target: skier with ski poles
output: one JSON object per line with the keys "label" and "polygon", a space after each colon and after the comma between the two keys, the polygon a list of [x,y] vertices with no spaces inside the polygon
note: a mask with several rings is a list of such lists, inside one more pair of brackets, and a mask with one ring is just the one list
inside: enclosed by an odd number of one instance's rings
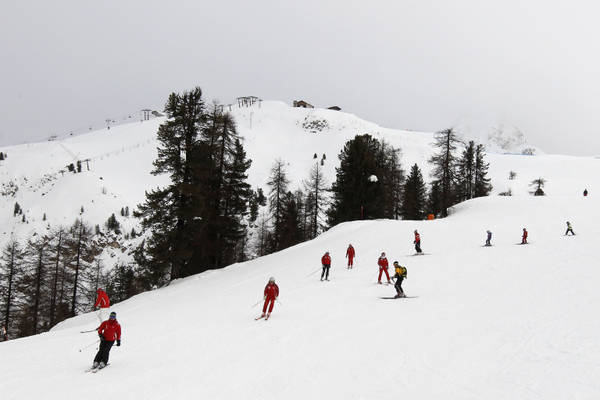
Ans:
{"label": "skier with ski poles", "polygon": [[97,316],[101,323],[105,320],[110,311],[110,301],[108,295],[103,289],[99,288],[97,290],[97,298],[95,303],[93,307],[95,309],[99,307],[97,314]]}
{"label": "skier with ski poles", "polygon": [[353,260],[355,256],[355,250],[351,244],[350,243],[346,253],[346,257],[348,258],[348,262],[347,269],[352,269],[353,267]]}
{"label": "skier with ski poles", "polygon": [[387,278],[388,283],[391,283],[388,271],[388,261],[386,257],[385,252],[382,252],[381,255],[378,260],[379,271],[378,284],[381,284],[381,278],[384,271]]}
{"label": "skier with ski poles", "polygon": [[522,240],[521,244],[528,244],[527,240],[528,234],[528,230],[527,232],[526,228],[523,228]]}
{"label": "skier with ski poles", "polygon": [[117,346],[121,346],[121,326],[117,321],[115,312],[111,312],[108,320],[104,321],[97,329],[100,340],[100,344],[99,349],[94,359],[92,369],[102,369],[108,364],[109,354],[112,347],[115,342]]}
{"label": "skier with ski poles", "polygon": [[395,282],[394,286],[397,292],[395,298],[406,297],[406,296],[401,286],[403,281],[403,280],[407,278],[407,269],[404,267],[399,265],[398,261],[394,261],[395,274],[392,278]]}
{"label": "skier with ski poles", "polygon": [[322,269],[321,280],[322,282],[324,277],[327,282],[328,281],[329,271],[331,264],[331,260],[328,250],[322,257],[321,262],[322,260]]}
{"label": "skier with ski poles", "polygon": [[421,254],[422,252],[420,245],[421,247],[421,242],[420,235],[417,230],[414,230],[414,239],[415,249],[417,254]]}
{"label": "skier with ski poles", "polygon": [[489,230],[487,230],[487,237],[486,239],[485,246],[491,246],[492,232]]}
{"label": "skier with ski poles", "polygon": [[[262,314],[260,317],[256,318],[257,320],[263,318],[268,320],[273,309],[275,301],[276,301],[279,295],[279,290],[278,286],[275,282],[275,277],[270,277],[268,282],[264,290],[264,302]],[[269,308],[267,313],[267,305]]]}
{"label": "skier with ski poles", "polygon": [[575,234],[573,230],[570,222],[568,221],[566,222],[567,228],[567,229],[565,233],[565,236],[569,234],[569,231],[572,235],[576,235]]}

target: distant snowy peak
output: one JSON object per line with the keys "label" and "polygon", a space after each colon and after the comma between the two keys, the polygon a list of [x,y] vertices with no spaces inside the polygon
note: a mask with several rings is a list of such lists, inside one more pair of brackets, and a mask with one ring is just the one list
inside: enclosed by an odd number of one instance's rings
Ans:
{"label": "distant snowy peak", "polygon": [[469,124],[464,124],[458,125],[455,129],[459,136],[466,140],[474,140],[485,145],[488,152],[532,155],[544,153],[539,148],[530,144],[521,130],[516,126],[510,124],[498,123],[499,124],[475,127]]}

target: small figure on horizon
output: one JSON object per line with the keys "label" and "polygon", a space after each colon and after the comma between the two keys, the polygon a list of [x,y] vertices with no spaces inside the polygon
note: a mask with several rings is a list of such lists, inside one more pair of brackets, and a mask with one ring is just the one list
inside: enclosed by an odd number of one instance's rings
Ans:
{"label": "small figure on horizon", "polygon": [[391,283],[390,277],[388,271],[388,261],[386,257],[385,252],[382,252],[381,255],[378,260],[379,272],[378,283],[381,284],[381,278],[384,271],[387,278],[388,283]]}
{"label": "small figure on horizon", "polygon": [[566,223],[567,227],[567,229],[565,233],[565,236],[569,234],[569,232],[573,235],[575,235],[574,231],[573,231],[571,223],[568,220]]}
{"label": "small figure on horizon", "polygon": [[523,228],[523,232],[521,245],[522,244],[528,244],[527,240],[528,234],[528,230],[527,232],[526,228]]}
{"label": "small figure on horizon", "polygon": [[421,254],[422,252],[420,245],[421,247],[421,242],[420,235],[417,230],[414,230],[414,239],[415,249],[417,253],[417,254]]}
{"label": "small figure on horizon", "polygon": [[346,257],[348,258],[348,262],[347,269],[352,269],[353,267],[353,260],[355,256],[355,250],[352,245],[350,243],[346,253]]}
{"label": "small figure on horizon", "polygon": [[322,282],[324,278],[328,281],[329,272],[331,263],[331,259],[328,250],[322,257],[322,271],[321,280]]}
{"label": "small figure on horizon", "polygon": [[587,187],[585,190],[584,188],[583,196],[586,197],[587,197],[588,193]]}
{"label": "small figure on horizon", "polygon": [[485,246],[491,246],[492,232],[489,230],[487,230],[487,237],[486,239]]}

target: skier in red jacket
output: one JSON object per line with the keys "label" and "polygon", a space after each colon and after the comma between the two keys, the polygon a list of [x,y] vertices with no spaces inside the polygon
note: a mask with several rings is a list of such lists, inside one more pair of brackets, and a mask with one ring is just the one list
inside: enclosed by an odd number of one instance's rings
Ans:
{"label": "skier in red jacket", "polygon": [[323,278],[328,281],[329,271],[331,264],[331,259],[328,251],[322,257],[321,262],[322,260],[322,270],[321,281],[323,281]]}
{"label": "skier in red jacket", "polygon": [[[258,319],[263,318],[268,319],[273,309],[275,300],[279,297],[279,289],[276,283],[274,277],[270,277],[269,281],[264,290],[264,303],[262,315]],[[269,306],[268,313],[267,312],[267,306]]]}
{"label": "skier in red jacket", "polygon": [[381,284],[381,278],[384,271],[387,278],[388,283],[391,283],[390,277],[388,273],[388,261],[385,255],[385,252],[382,252],[381,255],[378,260],[379,270],[379,272],[378,283]]}
{"label": "skier in red jacket", "polygon": [[347,269],[351,269],[353,266],[353,260],[355,256],[355,250],[351,244],[350,243],[346,253],[346,257],[348,258],[348,264]]}
{"label": "skier in red jacket", "polygon": [[528,234],[527,230],[525,229],[527,228],[523,228],[523,232],[521,245],[522,244],[528,244],[527,240]]}
{"label": "skier in red jacket", "polygon": [[415,238],[414,239],[415,249],[417,253],[417,254],[421,254],[422,252],[420,245],[421,243],[420,235],[417,230],[414,230],[414,234]]}
{"label": "skier in red jacket", "polygon": [[108,364],[109,354],[112,347],[115,341],[117,342],[117,346],[121,346],[121,326],[117,321],[115,312],[111,312],[108,320],[104,321],[97,329],[100,340],[99,350],[94,359],[92,369],[102,369]]}
{"label": "skier in red jacket", "polygon": [[94,309],[99,307],[97,315],[101,323],[105,320],[110,311],[110,301],[108,296],[104,290],[98,287],[97,292],[97,298],[95,303],[93,307]]}

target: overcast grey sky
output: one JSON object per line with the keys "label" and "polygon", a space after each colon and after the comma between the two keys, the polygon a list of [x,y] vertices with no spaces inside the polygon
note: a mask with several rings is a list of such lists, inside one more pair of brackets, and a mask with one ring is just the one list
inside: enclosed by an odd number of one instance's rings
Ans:
{"label": "overcast grey sky", "polygon": [[29,1],[3,0],[0,18],[0,145],[40,139],[146,107],[161,109],[169,93],[201,86],[207,97],[230,103],[237,96],[254,94],[264,99],[288,101],[301,98],[321,106],[336,105],[383,126],[428,131],[439,130],[467,120],[497,121],[517,125],[531,142],[548,152],[600,156],[600,49],[597,1],[508,0],[496,1],[474,0],[369,0],[299,0],[93,1],[81,0]]}

